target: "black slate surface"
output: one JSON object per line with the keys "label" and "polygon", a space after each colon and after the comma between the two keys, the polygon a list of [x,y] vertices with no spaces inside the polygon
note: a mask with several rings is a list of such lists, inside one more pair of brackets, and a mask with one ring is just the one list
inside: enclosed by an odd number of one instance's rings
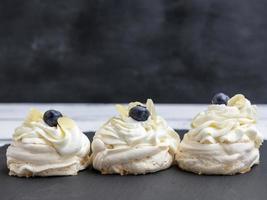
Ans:
{"label": "black slate surface", "polygon": [[[217,200],[263,200],[267,198],[267,148],[264,144],[261,149],[261,161],[260,165],[253,167],[252,171],[246,174],[231,176],[201,176],[182,171],[176,165],[169,169],[152,174],[133,176],[107,175],[102,175],[95,170],[89,169],[80,172],[77,176],[65,177],[29,178],[20,178],[8,176],[8,171],[6,167],[6,160],[5,155],[6,147],[0,148],[0,199],[7,200],[83,200],[81,199],[96,200],[160,200],[164,199],[169,200],[206,200],[210,199]],[[93,137],[91,132],[88,137]]]}
{"label": "black slate surface", "polygon": [[267,103],[267,80],[266,76],[267,50],[267,0],[225,0],[221,1],[211,0],[97,0],[47,0],[43,1],[31,0],[0,0],[0,102],[126,102],[138,100],[143,101],[150,96],[157,102],[190,103],[208,103],[213,95],[219,91],[225,92],[231,95],[239,92],[243,93],[256,103]]}

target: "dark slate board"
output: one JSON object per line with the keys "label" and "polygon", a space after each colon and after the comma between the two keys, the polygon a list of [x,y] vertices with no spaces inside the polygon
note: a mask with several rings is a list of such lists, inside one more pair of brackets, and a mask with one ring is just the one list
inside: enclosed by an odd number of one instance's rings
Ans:
{"label": "dark slate board", "polygon": [[[265,144],[261,149],[261,164],[253,168],[252,171],[246,174],[231,176],[201,176],[183,171],[174,166],[167,170],[151,174],[134,176],[106,175],[102,175],[95,170],[89,169],[80,172],[78,176],[62,177],[32,178],[27,179],[8,176],[8,171],[6,167],[6,156],[5,158],[6,146],[0,149],[0,179],[1,187],[0,198],[4,200],[10,199],[29,200],[37,199],[40,200],[79,200],[84,199],[93,200],[95,199],[100,200],[111,199],[120,200],[159,200],[163,199],[186,200],[206,199],[227,200],[262,200],[267,198],[267,148]],[[93,134],[89,132],[90,139]]]}

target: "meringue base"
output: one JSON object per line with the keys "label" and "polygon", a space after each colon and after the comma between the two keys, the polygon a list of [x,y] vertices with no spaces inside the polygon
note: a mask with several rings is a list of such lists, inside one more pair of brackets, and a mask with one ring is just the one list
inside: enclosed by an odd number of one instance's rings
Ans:
{"label": "meringue base", "polygon": [[[90,160],[89,156],[83,159],[83,160],[65,167],[55,168],[48,169],[42,170],[38,170],[39,166],[35,166],[28,163],[24,163],[14,162],[9,165],[9,175],[11,176],[26,177],[43,176],[41,177],[52,176],[66,176],[77,175],[79,171],[84,170],[88,165],[89,164]],[[80,163],[88,163],[88,164],[84,165]]]}
{"label": "meringue base", "polygon": [[[167,151],[163,151],[153,155],[141,160],[134,160],[130,162],[115,164],[108,166],[100,166],[94,163],[93,165],[95,169],[99,170],[102,174],[116,174],[125,175],[132,174],[134,175],[151,173],[169,168],[172,164],[174,159],[172,155]],[[97,155],[96,159],[99,159],[100,157],[104,158],[100,154],[104,152],[102,152]]]}
{"label": "meringue base", "polygon": [[90,163],[90,159],[89,154],[82,157],[75,156],[68,158],[64,158],[59,155],[52,147],[48,145],[38,144],[27,144],[15,142],[8,147],[7,152],[7,166],[9,170],[9,175],[14,176],[23,177],[46,176],[62,176],[77,175],[78,171],[85,169]]}
{"label": "meringue base", "polygon": [[226,144],[202,144],[192,141],[182,141],[180,148],[180,152],[176,156],[176,160],[178,164],[181,169],[199,174],[216,175],[232,175],[240,173],[244,173],[249,172],[252,166],[259,163],[259,149],[255,147],[253,142],[240,143]]}

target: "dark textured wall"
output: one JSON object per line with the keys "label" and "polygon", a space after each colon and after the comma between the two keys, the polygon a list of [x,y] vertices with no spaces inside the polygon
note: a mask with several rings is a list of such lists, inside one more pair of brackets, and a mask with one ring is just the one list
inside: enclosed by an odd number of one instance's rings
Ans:
{"label": "dark textured wall", "polygon": [[227,0],[223,1],[213,0],[75,0],[11,0],[0,0],[0,102],[126,102],[132,100],[143,100],[148,97],[152,97],[158,102],[194,103],[198,102],[202,103],[209,102],[212,95],[219,91],[225,91],[231,95],[238,92],[244,93],[251,99],[258,103],[267,103],[267,1],[261,0]]}

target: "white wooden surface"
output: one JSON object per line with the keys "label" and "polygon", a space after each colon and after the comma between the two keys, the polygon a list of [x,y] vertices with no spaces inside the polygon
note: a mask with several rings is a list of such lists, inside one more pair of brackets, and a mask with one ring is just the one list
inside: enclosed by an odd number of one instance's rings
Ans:
{"label": "white wooden surface", "polygon": [[[7,103],[5,104],[0,104],[0,146],[7,143],[10,143],[13,132],[16,127],[21,124],[22,120],[24,119],[30,108],[34,107],[39,109],[43,111],[50,109],[55,109],[60,111],[66,115],[74,119],[78,124],[83,131],[93,131],[95,130],[110,117],[117,114],[115,108],[114,104],[24,104],[11,104]],[[190,125],[191,120],[197,113],[206,109],[207,105],[199,104],[157,104],[156,107],[158,113],[165,118],[170,125],[171,126],[176,129],[188,129]],[[258,127],[262,132],[266,140],[267,138],[267,105],[258,105],[259,115],[259,120]]]}

